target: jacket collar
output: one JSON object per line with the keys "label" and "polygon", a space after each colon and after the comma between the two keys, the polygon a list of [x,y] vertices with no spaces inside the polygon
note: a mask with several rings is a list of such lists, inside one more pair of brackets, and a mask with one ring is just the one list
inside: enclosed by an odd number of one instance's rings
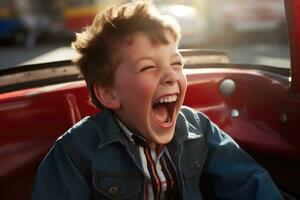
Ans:
{"label": "jacket collar", "polygon": [[176,123],[176,127],[174,137],[173,139],[179,144],[181,144],[188,140],[196,139],[202,137],[203,137],[203,132],[201,128],[202,127],[195,127],[193,124],[189,123],[189,121],[183,113],[179,112]]}
{"label": "jacket collar", "polygon": [[114,117],[114,115],[112,111],[108,109],[103,109],[101,112],[93,116],[92,119],[96,124],[97,128],[98,138],[99,138],[97,148],[101,148],[107,145],[115,142],[119,142],[125,145],[128,145],[129,141],[128,140],[117,123]]}
{"label": "jacket collar", "polygon": [[[102,112],[95,115],[93,120],[96,122],[98,130],[99,138],[98,144],[98,148],[100,148],[104,146],[115,142],[119,142],[125,145],[129,145],[129,141],[124,134],[116,121],[116,120],[112,111],[108,109],[104,109],[101,111]],[[202,136],[201,132],[199,135],[199,129],[198,129],[188,122],[185,117],[182,113],[179,113],[176,124],[174,137],[171,142],[172,143],[177,143],[177,145],[181,145],[183,143],[187,140],[196,139]]]}

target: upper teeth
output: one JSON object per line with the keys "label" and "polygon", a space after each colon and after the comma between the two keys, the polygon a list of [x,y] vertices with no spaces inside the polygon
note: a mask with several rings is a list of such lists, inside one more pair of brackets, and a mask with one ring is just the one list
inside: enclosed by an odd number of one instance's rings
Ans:
{"label": "upper teeth", "polygon": [[177,95],[169,95],[171,96],[166,96],[159,99],[154,102],[156,103],[164,103],[175,102],[177,99]]}

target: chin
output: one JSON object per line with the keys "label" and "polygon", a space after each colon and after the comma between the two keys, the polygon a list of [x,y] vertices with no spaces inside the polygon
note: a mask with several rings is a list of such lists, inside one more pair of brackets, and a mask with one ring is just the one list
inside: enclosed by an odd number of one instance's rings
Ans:
{"label": "chin", "polygon": [[173,128],[172,130],[165,133],[161,133],[157,134],[158,136],[154,138],[153,139],[154,142],[158,144],[167,144],[172,140],[174,136],[174,131],[175,131]]}

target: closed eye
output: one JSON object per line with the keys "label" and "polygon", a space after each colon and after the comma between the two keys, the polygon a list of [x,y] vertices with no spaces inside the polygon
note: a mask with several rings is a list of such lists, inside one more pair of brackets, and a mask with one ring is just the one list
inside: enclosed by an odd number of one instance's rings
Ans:
{"label": "closed eye", "polygon": [[140,72],[141,72],[155,68],[155,66],[144,66],[146,67],[142,67],[140,70]]}
{"label": "closed eye", "polygon": [[171,64],[172,67],[176,69],[181,69],[183,67],[183,63],[181,62],[175,62]]}

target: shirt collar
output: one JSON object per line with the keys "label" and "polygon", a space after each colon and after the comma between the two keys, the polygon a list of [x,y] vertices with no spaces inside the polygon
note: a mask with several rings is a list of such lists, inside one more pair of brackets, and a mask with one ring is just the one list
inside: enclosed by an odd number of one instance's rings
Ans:
{"label": "shirt collar", "polygon": [[[142,136],[137,134],[132,133],[120,119],[115,115],[114,116],[114,117],[121,129],[124,133],[127,139],[131,142],[135,144],[135,141],[132,136],[134,135],[134,136],[138,137],[139,140],[143,140],[141,141],[147,143],[149,142]],[[159,152],[163,152],[166,146],[167,145],[160,145],[156,147],[159,149],[156,149],[158,153]]]}
{"label": "shirt collar", "polygon": [[130,131],[129,130],[124,124],[124,123],[120,121],[118,117],[114,115],[114,117],[116,121],[127,138],[128,140],[134,143],[134,141],[132,137],[133,133]]}

